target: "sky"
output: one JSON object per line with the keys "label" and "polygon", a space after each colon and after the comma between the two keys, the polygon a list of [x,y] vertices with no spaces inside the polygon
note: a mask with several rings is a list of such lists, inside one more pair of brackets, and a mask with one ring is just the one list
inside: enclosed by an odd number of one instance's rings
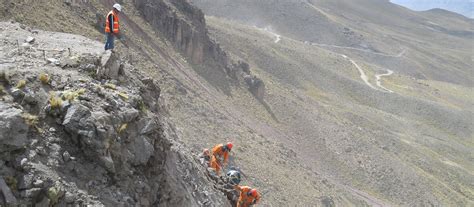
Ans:
{"label": "sky", "polygon": [[392,3],[395,3],[417,11],[422,11],[431,9],[435,8],[439,8],[455,12],[474,19],[474,0],[391,0]]}

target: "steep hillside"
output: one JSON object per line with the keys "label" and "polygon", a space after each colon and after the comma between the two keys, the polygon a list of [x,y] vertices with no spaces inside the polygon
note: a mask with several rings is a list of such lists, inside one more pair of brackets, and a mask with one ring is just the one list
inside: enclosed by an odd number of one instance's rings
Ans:
{"label": "steep hillside", "polygon": [[[465,205],[473,199],[470,182],[473,178],[471,161],[473,156],[466,156],[473,149],[472,106],[472,64],[471,56],[472,38],[471,20],[449,16],[426,16],[383,1],[293,1],[292,7],[283,7],[289,2],[273,1],[263,1],[266,7],[243,0],[211,2],[204,0],[192,1],[211,16],[207,18],[211,33],[221,42],[223,47],[250,63],[251,68],[267,83],[267,102],[278,122],[269,124],[288,136],[280,139],[292,149],[299,152],[301,161],[324,177],[332,177],[334,182],[355,188],[381,200],[378,204],[395,205]],[[302,18],[307,13],[292,13],[293,7],[304,9],[314,8],[313,13],[323,14],[333,21],[333,27],[344,24],[348,35],[335,42],[314,42],[292,23],[292,19]],[[273,15],[278,12],[286,21],[270,21],[260,25],[271,25],[274,30],[256,26],[250,19]],[[351,37],[351,30],[356,34],[363,34],[367,45],[344,45]],[[306,30],[327,30],[317,24],[306,24]],[[251,114],[255,114],[257,110],[247,106]],[[247,7],[253,7],[252,13],[247,11]],[[451,19],[459,24],[448,24]],[[351,190],[346,190],[354,195],[358,193]],[[339,38],[338,33],[331,38]]]}
{"label": "steep hillside", "polygon": [[[280,137],[281,141],[294,150],[300,152],[301,162],[306,163],[323,176],[336,177],[336,181],[368,191],[377,197],[384,198],[393,204],[424,203],[436,203],[467,202],[468,198],[462,196],[469,191],[469,179],[473,178],[469,171],[473,167],[469,164],[471,157],[465,157],[472,148],[472,127],[469,123],[472,116],[472,92],[470,88],[433,81],[418,80],[398,74],[387,73],[386,69],[376,67],[359,59],[349,59],[335,53],[283,37],[279,44],[274,43],[274,37],[270,34],[250,27],[209,18],[215,33],[228,48],[246,59],[267,84],[267,101],[280,123],[270,123],[289,137]],[[448,183],[453,183],[453,179],[457,180],[455,185],[465,186],[455,190],[444,186]],[[447,159],[454,160],[455,167],[445,169]],[[368,81],[364,82],[357,67],[367,76]],[[257,114],[255,109],[247,106],[251,114]],[[440,184],[438,179],[445,179]],[[425,193],[432,192],[435,196]]]}
{"label": "steep hillside", "polygon": [[[248,25],[255,26],[262,28],[268,27],[273,32],[296,40],[312,42],[331,50],[342,49],[333,46],[351,47],[355,49],[345,48],[344,52],[352,52],[370,62],[375,62],[387,69],[396,65],[400,72],[422,79],[432,79],[472,86],[472,82],[467,75],[472,72],[470,53],[474,36],[472,25],[474,20],[465,18],[454,18],[448,15],[423,15],[385,1],[370,0],[354,1],[313,1],[303,0],[281,1],[266,0],[255,3],[251,1],[235,1],[225,0],[217,2],[206,0],[193,0],[195,4],[199,6],[209,15],[217,16],[240,21]],[[401,53],[403,54],[410,53],[410,58],[401,57],[395,60],[391,57]]]}
{"label": "steep hillside", "polygon": [[[122,29],[125,39],[117,42],[117,49],[127,61],[148,76],[158,80],[161,90],[160,102],[165,112],[161,114],[170,123],[176,124],[176,129],[173,133],[177,134],[176,140],[184,142],[188,149],[196,154],[206,147],[210,147],[217,143],[231,140],[236,143],[236,157],[232,159],[234,164],[244,169],[247,177],[243,183],[261,188],[262,192],[268,192],[274,185],[265,185],[262,180],[275,169],[273,166],[259,167],[260,159],[255,159],[242,155],[249,150],[264,143],[268,146],[273,146],[260,151],[258,156],[269,155],[274,155],[275,150],[290,155],[289,157],[280,155],[278,160],[271,161],[280,164],[279,171],[291,169],[302,169],[297,179],[304,179],[303,175],[307,176],[312,173],[294,160],[293,152],[279,143],[260,136],[258,132],[254,131],[249,123],[243,124],[240,118],[241,114],[233,105],[233,100],[228,98],[230,93],[238,93],[259,106],[264,108],[256,98],[262,98],[261,89],[262,85],[248,85],[241,79],[259,80],[250,73],[243,62],[231,62],[237,68],[242,68],[241,77],[231,77],[228,72],[224,77],[214,78],[199,75],[200,67],[188,63],[186,55],[173,45],[173,40],[161,34],[168,32],[153,27],[142,18],[143,11],[136,10],[131,1],[124,2],[124,6],[129,10],[121,17]],[[2,20],[14,19],[37,28],[81,34],[98,39],[103,39],[100,33],[103,19],[101,14],[106,14],[113,2],[107,1],[98,1],[62,3],[57,2],[37,1],[32,2],[20,1],[6,1],[5,5],[11,5],[7,8],[2,8]],[[282,203],[291,196],[297,196],[298,187],[294,186],[294,191],[290,194],[277,191],[267,195],[262,204]],[[289,186],[294,180],[290,179],[276,184],[281,189],[285,186]],[[301,203],[307,203],[311,200],[318,200],[313,192],[310,197],[306,197]],[[284,180],[289,174],[273,173],[275,177]],[[308,183],[305,188],[313,190],[307,193],[318,191]],[[63,18],[63,16],[77,17],[80,19]],[[201,193],[213,193],[200,189]],[[179,20],[183,14],[177,13]],[[227,87],[223,87],[219,83],[225,83]],[[47,9],[49,13],[39,12]],[[167,6],[174,5],[166,1]],[[174,201],[175,197],[170,197],[170,201]],[[314,182],[322,180],[314,179]],[[241,159],[248,161],[244,163]],[[70,49],[75,50],[75,46]],[[216,68],[222,70],[226,68]]]}
{"label": "steep hillside", "polygon": [[414,1],[400,0],[391,0],[391,2],[399,4],[411,9],[418,11],[424,11],[434,9],[440,9],[447,10],[461,14],[467,17],[474,18],[473,8],[474,6],[474,2],[466,0],[418,0]]}
{"label": "steep hillside", "polygon": [[[218,194],[190,157],[217,143],[232,141],[236,144],[231,157],[231,164],[240,167],[244,174],[242,184],[256,187],[263,195],[261,206],[375,206],[402,205],[469,206],[474,199],[472,141],[473,92],[471,46],[473,33],[470,20],[444,16],[437,18],[407,10],[384,1],[367,0],[355,1],[281,1],[273,0],[251,1],[242,0],[220,1],[192,0],[207,14],[219,17],[205,17],[202,12],[184,0],[123,0],[124,11],[121,17],[121,26],[125,38],[117,41],[116,51],[139,75],[156,79],[160,89],[159,108],[150,115],[159,117],[164,133],[153,133],[155,142],[154,152],[169,152],[169,162],[156,164],[154,169],[166,168],[165,172],[175,176],[151,177],[163,171],[138,171],[142,167],[131,166],[140,173],[134,174],[149,185],[148,195],[157,196],[154,204],[181,206],[195,206],[209,197],[212,205],[221,206],[222,194]],[[102,28],[103,18],[114,2],[109,0],[85,1],[21,1],[2,0],[0,7],[0,18],[6,21],[12,19],[34,28],[80,34],[103,42]],[[183,190],[171,187],[172,192],[161,192],[165,178],[167,183],[179,183]],[[156,140],[174,143],[171,147],[158,150]],[[119,177],[117,182],[123,187],[129,180],[133,177]],[[118,91],[125,90],[129,96],[136,93],[119,84]],[[134,162],[134,157],[119,157],[120,162]],[[95,42],[91,51],[102,50],[102,46]],[[198,187],[192,191],[186,187],[191,183]],[[157,95],[142,95],[152,101]],[[100,166],[98,161],[85,163]],[[176,165],[173,159],[184,159]],[[76,45],[71,46],[73,52],[78,50]],[[130,124],[131,130],[139,124]],[[130,195],[136,203],[142,202]],[[140,198],[141,191],[133,195]],[[91,197],[91,201],[104,201]],[[129,142],[120,147],[130,147]],[[131,188],[143,186],[138,183]],[[249,83],[261,82],[258,86]]]}
{"label": "steep hillside", "polygon": [[[313,8],[305,2],[297,0],[281,1],[277,3],[271,0],[253,1],[249,0],[245,1],[227,1],[227,0],[215,2],[215,1],[195,1],[192,2],[199,6],[209,15],[221,16],[245,22],[247,24],[280,32],[296,39],[302,39],[314,42],[323,42],[338,43],[344,45],[354,45],[361,44],[365,39],[358,34],[353,34],[352,38],[344,38],[344,25],[339,24],[330,17],[326,15],[325,11],[319,10],[316,13]],[[315,25],[310,27],[306,25]],[[324,30],[318,29],[319,28],[324,28]]]}
{"label": "steep hillside", "polygon": [[188,150],[177,141],[174,126],[160,116],[165,113],[159,100],[160,90],[155,81],[147,77],[135,67],[127,62],[120,61],[118,54],[109,52],[102,54],[101,43],[76,35],[32,30],[23,25],[1,22],[0,73],[0,118],[0,188],[2,194],[0,204],[15,205],[55,206],[78,205],[111,206],[123,205],[166,206],[229,205],[227,201],[221,193],[212,186],[212,182],[206,175],[206,169],[190,155]]}

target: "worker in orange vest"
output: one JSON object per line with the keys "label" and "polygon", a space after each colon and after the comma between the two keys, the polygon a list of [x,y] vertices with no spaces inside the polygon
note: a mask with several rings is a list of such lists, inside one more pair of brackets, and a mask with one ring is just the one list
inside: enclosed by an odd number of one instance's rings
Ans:
{"label": "worker in orange vest", "polygon": [[114,4],[113,6],[113,10],[108,13],[106,17],[106,23],[105,27],[106,39],[105,50],[110,50],[114,49],[114,40],[115,36],[119,37],[119,19],[118,14],[121,12],[122,8],[120,4]]}
{"label": "worker in orange vest", "polygon": [[260,200],[261,196],[257,191],[256,189],[253,189],[248,186],[241,186],[237,185],[233,188],[238,191],[240,192],[239,201],[238,199],[236,207],[248,207],[255,204]]}
{"label": "worker in orange vest", "polygon": [[215,169],[217,176],[219,176],[220,170],[220,169],[224,167],[228,160],[229,154],[233,146],[234,145],[230,142],[226,143],[228,144],[220,144],[213,147],[211,154],[211,168]]}

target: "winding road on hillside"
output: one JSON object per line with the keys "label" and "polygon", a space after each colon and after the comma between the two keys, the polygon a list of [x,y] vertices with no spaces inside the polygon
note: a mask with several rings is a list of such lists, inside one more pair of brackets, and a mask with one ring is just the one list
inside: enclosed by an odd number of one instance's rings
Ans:
{"label": "winding road on hillside", "polygon": [[376,79],[377,86],[378,86],[383,89],[390,93],[394,93],[393,91],[388,89],[383,86],[382,86],[381,82],[381,78],[384,76],[389,76],[393,74],[393,71],[392,70],[386,69],[387,71],[387,73],[381,74],[377,74],[375,75]]}
{"label": "winding road on hillside", "polygon": [[360,77],[365,83],[367,85],[371,88],[375,90],[379,90],[371,84],[368,80],[368,78],[364,71],[363,70],[354,60],[343,54],[340,54],[342,57],[350,61],[358,70],[360,74]]}
{"label": "winding road on hillside", "polygon": [[[376,84],[378,87],[374,86],[373,84],[369,82],[369,79],[362,68],[351,58],[344,54],[339,53],[331,51],[339,55],[345,59],[351,62],[351,64],[360,72],[360,77],[366,85],[375,90],[390,93],[394,93],[392,90],[388,89],[382,85],[382,77],[389,76],[395,73],[391,70],[387,69],[387,73],[381,74],[375,74]],[[360,51],[377,55],[387,57],[400,58],[406,53],[406,49],[403,49],[399,54],[393,55],[382,53],[372,51],[365,49],[350,47],[323,44],[315,43],[310,42],[309,45],[313,46],[337,48],[355,50]],[[282,36],[272,31],[267,27],[263,28],[257,28],[264,31],[270,34],[275,37],[274,43],[279,43]],[[309,42],[304,42],[307,44]]]}
{"label": "winding road on hillside", "polygon": [[272,32],[272,30],[270,28],[266,27],[262,29],[264,31],[269,33],[275,37],[274,43],[279,43],[281,40],[281,35],[277,34],[278,33]]}
{"label": "winding road on hillside", "polygon": [[367,76],[364,71],[354,60],[343,54],[340,54],[342,57],[350,61],[358,70],[360,74],[360,77],[365,83],[367,85],[371,88],[375,90],[381,91],[383,92],[394,93],[392,90],[388,89],[382,85],[381,80],[382,77],[385,76],[389,76],[393,74],[394,73],[392,70],[386,69],[387,71],[387,73],[381,74],[375,74],[376,81],[376,85],[380,88],[377,88],[370,83]]}
{"label": "winding road on hillside", "polygon": [[[311,45],[315,45],[323,47],[330,47],[344,49],[355,50],[359,51],[373,54],[388,57],[393,57],[397,58],[401,57],[405,54],[406,50],[407,49],[401,49],[403,50],[399,53],[395,55],[385,54],[386,53],[377,52],[371,51],[373,50],[359,48],[351,47],[344,46],[332,45],[317,43],[310,43]],[[324,11],[316,6],[312,3],[310,1],[306,0],[306,4],[316,10],[320,13],[327,17],[327,18],[331,19],[329,15]]]}
{"label": "winding road on hillside", "polygon": [[[351,58],[344,54],[339,53],[331,51],[339,55],[345,59],[351,62],[354,67],[358,70],[360,74],[360,78],[366,85],[375,90],[390,93],[394,93],[393,91],[387,88],[382,85],[382,77],[389,76],[393,74],[393,70],[386,69],[388,73],[379,74],[375,74],[376,86],[377,84],[378,88],[373,85],[369,81],[369,79],[362,68]],[[339,48],[344,49],[355,50],[363,52],[370,53],[386,57],[399,58],[406,54],[406,49],[404,49],[399,53],[395,55],[391,55],[383,53],[371,51],[370,50],[352,47],[347,47],[343,46],[333,45],[322,44],[311,42],[310,45],[314,46]],[[264,31],[270,34],[275,37],[274,43],[279,43],[282,36],[274,32],[267,27],[263,28],[257,28]]]}
{"label": "winding road on hillside", "polygon": [[406,53],[406,49],[402,49],[398,54],[391,55],[393,54],[387,54],[379,52],[371,51],[373,50],[359,48],[342,46],[316,43],[311,42],[310,45],[323,47],[327,47],[343,49],[354,50],[358,51],[372,54],[380,56],[396,58],[400,58],[401,57]]}
{"label": "winding road on hillside", "polygon": [[[390,206],[389,204],[363,191],[359,190],[347,185],[341,183],[331,178],[326,178],[329,180],[340,188],[350,193],[354,196],[366,202],[369,206],[380,207]],[[381,82],[382,77],[391,75],[394,73],[392,70],[386,69],[388,73],[379,74],[375,74],[376,82],[377,87],[370,83],[368,77],[362,68],[351,58],[344,54],[339,53],[332,51],[350,62],[356,68],[357,68],[360,74],[360,78],[363,80],[366,85],[375,90],[383,92],[393,93],[394,92],[384,87]],[[311,46],[330,47],[346,49],[350,49],[359,51],[371,53],[382,56],[389,57],[400,58],[405,54],[406,50],[402,50],[399,54],[395,55],[390,55],[357,48],[345,47],[333,45],[320,44],[314,43],[310,43]],[[272,31],[268,27],[264,28],[256,28],[270,34],[275,38],[274,43],[278,44],[281,40],[282,36]]]}

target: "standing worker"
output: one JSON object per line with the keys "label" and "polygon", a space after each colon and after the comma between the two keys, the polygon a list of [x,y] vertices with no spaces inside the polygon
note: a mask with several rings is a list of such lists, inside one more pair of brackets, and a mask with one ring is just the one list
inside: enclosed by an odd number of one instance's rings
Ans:
{"label": "standing worker", "polygon": [[117,3],[113,5],[113,10],[108,13],[106,19],[105,31],[106,35],[106,39],[105,50],[113,50],[114,48],[114,40],[115,36],[119,37],[119,18],[118,16],[122,9],[121,5]]}
{"label": "standing worker", "polygon": [[253,189],[247,186],[242,186],[236,185],[234,188],[238,191],[240,192],[239,201],[238,199],[236,207],[248,207],[255,204],[259,201],[261,196],[260,195],[257,191],[256,189]]}
{"label": "standing worker", "polygon": [[224,167],[228,160],[229,153],[231,150],[233,146],[234,145],[230,142],[226,143],[228,144],[221,144],[217,145],[212,149],[211,158],[211,168],[215,169],[217,177],[218,175],[219,177],[220,169]]}

